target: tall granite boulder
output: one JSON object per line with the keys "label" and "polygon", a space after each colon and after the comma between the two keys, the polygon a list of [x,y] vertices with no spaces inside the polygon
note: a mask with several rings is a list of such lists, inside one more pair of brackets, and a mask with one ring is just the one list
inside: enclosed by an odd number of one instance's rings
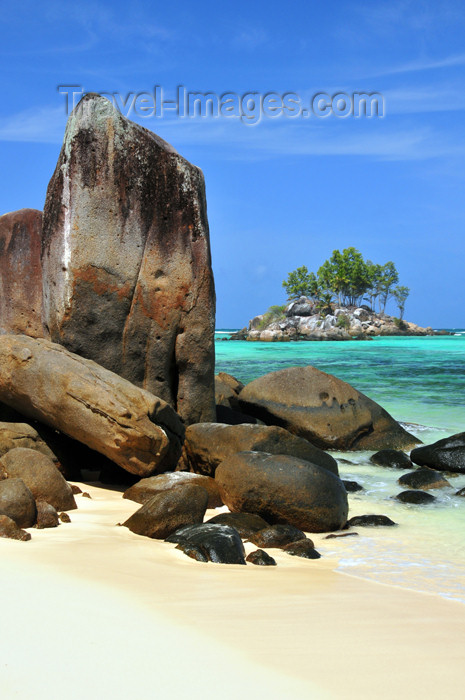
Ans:
{"label": "tall granite boulder", "polygon": [[23,209],[0,216],[0,333],[24,334],[34,337],[42,337],[44,333],[41,320],[42,310],[42,275],[41,264],[42,212],[32,209]]}
{"label": "tall granite boulder", "polygon": [[42,255],[44,322],[52,340],[77,354],[94,361],[166,401],[189,423],[214,420],[214,323],[215,301],[203,174],[155,134],[123,117],[104,97],[89,93],[81,101],[68,120],[64,141],[55,172],[49,184],[44,211]]}
{"label": "tall granite boulder", "polygon": [[265,423],[281,426],[322,449],[353,450],[408,449],[418,444],[419,440],[405,430],[379,405],[342,380],[310,366],[289,368],[269,373],[247,384],[239,395],[239,405],[244,412],[261,419]]}
{"label": "tall granite boulder", "polygon": [[66,434],[100,453],[129,472],[143,476],[175,468],[181,452],[184,435],[184,427],[179,417],[167,403],[91,361],[73,354],[59,345],[43,339],[34,339],[24,336],[0,335],[0,401],[10,406],[24,415],[37,420]]}

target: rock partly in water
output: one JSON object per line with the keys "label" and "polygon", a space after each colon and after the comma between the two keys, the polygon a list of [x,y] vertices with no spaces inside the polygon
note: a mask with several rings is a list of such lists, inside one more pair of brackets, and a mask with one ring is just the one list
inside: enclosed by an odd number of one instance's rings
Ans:
{"label": "rock partly in water", "polygon": [[370,527],[389,526],[393,526],[398,525],[388,517],[383,515],[373,514],[369,514],[367,515],[355,516],[351,518],[347,521],[347,527]]}
{"label": "rock partly in water", "polygon": [[239,534],[234,528],[227,525],[205,523],[191,526],[183,527],[178,530],[166,540],[168,542],[198,547],[207,558],[210,561],[214,563],[235,564],[245,565],[245,551]]}
{"label": "rock partly in water", "polygon": [[276,566],[277,564],[274,558],[272,557],[266,552],[261,549],[257,549],[246,556],[246,561],[255,565],[264,566]]}
{"label": "rock partly in water", "polygon": [[28,528],[33,526],[36,522],[37,512],[34,496],[22,480],[18,478],[9,478],[0,482],[0,515],[6,515],[16,523],[21,528]]}
{"label": "rock partly in water", "polygon": [[143,476],[174,468],[181,452],[184,430],[181,420],[167,403],[91,361],[73,354],[54,343],[41,339],[5,335],[0,337],[0,400],[24,414],[59,430],[100,453],[128,471]]}
{"label": "rock partly in water", "polygon": [[208,494],[208,501],[207,508],[216,508],[223,505],[218,486],[213,478],[207,476],[186,472],[178,472],[168,473],[146,478],[139,481],[128,489],[123,494],[123,498],[132,500],[143,505],[148,500],[158,493],[167,491],[181,485],[188,484],[195,484],[204,488]]}
{"label": "rock partly in water", "polygon": [[251,425],[228,425],[213,423],[202,423],[190,426],[186,430],[186,436],[180,464],[185,468],[195,472],[214,476],[218,465],[227,458],[239,452],[248,451],[266,452],[272,454],[288,455],[311,462],[332,472],[338,474],[337,462],[332,456],[315,447],[306,440],[291,433],[283,428],[275,426]]}
{"label": "rock partly in water", "polygon": [[321,467],[294,457],[249,451],[238,453],[222,462],[216,471],[215,477],[224,503],[234,512],[256,513],[271,524],[280,523],[288,523],[304,531],[321,532],[342,528],[346,522],[348,510],[347,493],[341,481],[336,475]]}
{"label": "rock partly in water", "polygon": [[400,469],[408,469],[413,467],[412,463],[408,456],[403,452],[398,450],[384,449],[370,456],[370,462],[378,466],[390,467]]}
{"label": "rock partly in water", "polygon": [[321,558],[321,554],[315,549],[312,541],[308,539],[303,539],[298,541],[293,542],[283,547],[283,551],[291,556],[295,556],[308,559],[317,559]]}
{"label": "rock partly in water", "polygon": [[214,420],[214,322],[215,302],[203,173],[155,134],[123,117],[107,99],[95,94],[86,94],[69,117],[63,144],[54,175],[49,183],[44,211],[42,259],[44,286],[43,306],[45,323],[53,340],[75,353],[92,360],[168,402],[187,423]]}
{"label": "rock partly in water", "polygon": [[20,528],[13,519],[5,515],[0,515],[0,537],[23,541],[27,541],[31,539],[31,534]]}
{"label": "rock partly in water", "polygon": [[361,486],[358,482],[349,480],[344,480],[343,478],[342,483],[343,483],[345,488],[348,493],[359,492],[364,490],[363,486]]}
{"label": "rock partly in water", "polygon": [[228,525],[234,528],[243,539],[250,539],[255,533],[268,527],[269,525],[265,520],[256,514],[243,512],[239,513],[234,513],[229,512],[225,513],[221,513],[210,518],[207,522],[210,524],[219,524]]}
{"label": "rock partly in water", "polygon": [[181,527],[202,522],[208,504],[208,493],[199,485],[183,484],[168,491],[162,491],[150,499],[126,521],[122,524],[136,534],[157,539],[165,539]]}
{"label": "rock partly in water", "polygon": [[398,494],[395,499],[403,503],[420,505],[418,504],[428,504],[436,501],[436,497],[433,495],[421,490],[407,490],[409,491],[404,491]]}
{"label": "rock partly in water", "polygon": [[258,547],[273,548],[282,548],[291,543],[306,539],[307,539],[305,533],[299,529],[291,525],[285,524],[276,524],[267,527],[249,536],[249,540]]}
{"label": "rock partly in water", "polygon": [[41,529],[57,527],[59,524],[59,518],[57,510],[50,504],[43,500],[36,500],[37,512],[37,517],[36,528]]}
{"label": "rock partly in water", "polygon": [[459,490],[455,493],[456,496],[465,497],[465,487]]}
{"label": "rock partly in water", "polygon": [[443,488],[451,485],[440,472],[427,468],[419,468],[404,475],[397,480],[399,485],[413,489],[425,490]]}
{"label": "rock partly in water", "polygon": [[42,212],[32,209],[23,209],[0,216],[0,333],[23,334],[34,337],[44,337],[44,330],[42,324],[42,272],[40,259],[41,255],[42,227]]}
{"label": "rock partly in water", "polygon": [[403,429],[383,408],[348,384],[311,366],[289,368],[269,373],[247,384],[239,396],[239,403],[243,411],[259,418],[268,424],[279,425],[322,449],[363,450],[387,448],[406,449],[418,444],[419,440]]}
{"label": "rock partly in water", "polygon": [[461,473],[465,473],[465,431],[438,441],[432,444],[419,447],[414,449],[411,454],[411,459],[415,464],[432,468],[439,471],[447,471]]}
{"label": "rock partly in water", "polygon": [[37,501],[43,500],[52,505],[55,509],[65,511],[77,508],[71,488],[49,457],[29,448],[15,448],[1,458],[0,463],[8,477],[22,479]]}

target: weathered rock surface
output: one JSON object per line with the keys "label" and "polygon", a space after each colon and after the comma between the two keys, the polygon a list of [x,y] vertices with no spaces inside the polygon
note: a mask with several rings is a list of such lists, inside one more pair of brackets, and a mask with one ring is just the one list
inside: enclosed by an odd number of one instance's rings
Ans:
{"label": "weathered rock surface", "polygon": [[421,490],[410,490],[408,491],[404,491],[398,494],[395,498],[399,501],[403,503],[412,504],[428,504],[434,502],[437,498],[433,495]]}
{"label": "weathered rock surface", "polygon": [[383,449],[370,456],[370,462],[376,465],[400,469],[408,469],[413,467],[412,463],[408,456],[402,451],[390,449]]}
{"label": "weathered rock surface", "polygon": [[223,505],[218,486],[213,478],[207,476],[186,472],[178,472],[168,473],[146,478],[141,480],[132,486],[123,493],[123,498],[135,501],[142,504],[158,493],[166,491],[185,484],[195,484],[204,488],[208,494],[208,503],[207,508],[216,508]]}
{"label": "weathered rock surface", "polygon": [[59,518],[57,510],[50,504],[43,500],[36,500],[37,512],[37,517],[36,528],[41,529],[57,527],[59,524]]}
{"label": "weathered rock surface", "polygon": [[307,539],[305,533],[299,529],[289,524],[276,524],[265,528],[249,536],[249,540],[258,547],[273,548],[282,548],[289,544],[302,540]]}
{"label": "weathered rock surface", "polygon": [[0,515],[5,515],[12,519],[20,528],[26,528],[31,527],[35,524],[37,512],[34,497],[30,490],[20,478],[10,478],[0,481]]}
{"label": "weathered rock surface", "polygon": [[136,534],[158,539],[164,539],[183,526],[191,525],[202,522],[208,504],[208,493],[201,486],[185,484],[166,491],[160,492],[150,499],[123,524]]}
{"label": "weathered rock surface", "polygon": [[465,431],[438,441],[430,445],[424,445],[413,450],[411,454],[411,459],[415,464],[432,468],[441,471],[448,471],[461,473],[465,473]]}
{"label": "weathered rock surface", "polygon": [[255,565],[264,566],[276,566],[277,564],[274,558],[269,555],[268,553],[261,549],[257,549],[246,556],[246,561]]}
{"label": "weathered rock surface", "polygon": [[419,468],[404,475],[398,479],[398,484],[402,486],[406,486],[413,489],[427,490],[432,489],[443,488],[451,485],[440,472],[427,468]]}
{"label": "weathered rock surface", "polygon": [[176,546],[176,549],[181,551],[189,557],[197,561],[207,563],[209,560],[208,556],[204,552],[201,547],[185,543],[181,543]]}
{"label": "weathered rock surface", "polygon": [[61,431],[104,455],[129,472],[144,476],[174,468],[181,452],[184,428],[178,416],[167,403],[91,361],[80,357],[49,341],[18,336],[0,336],[0,400],[25,415]]}
{"label": "weathered rock surface", "polygon": [[50,458],[34,450],[26,448],[15,448],[1,458],[0,464],[8,478],[21,479],[31,492],[36,501],[44,500],[56,509],[64,511],[77,508],[71,487],[60,473]]}
{"label": "weathered rock surface", "polygon": [[219,486],[223,501],[232,512],[256,513],[272,524],[279,523],[288,523],[304,531],[321,532],[342,528],[346,522],[348,510],[347,494],[341,481],[336,475],[321,467],[294,457],[249,451],[237,453],[223,461],[217,469],[215,478]]}
{"label": "weathered rock surface", "polygon": [[0,515],[0,537],[23,541],[27,541],[31,539],[31,534],[22,529],[18,526],[14,520],[5,515]]}
{"label": "weathered rock surface", "polygon": [[269,524],[262,518],[256,514],[243,512],[237,513],[232,513],[221,513],[210,518],[207,522],[210,524],[219,524],[228,525],[234,528],[243,539],[249,539],[255,533],[268,527]]}
{"label": "weathered rock surface", "polygon": [[154,133],[126,119],[103,97],[90,93],[84,97],[69,118],[63,145],[54,174],[49,184],[44,211],[42,259],[44,286],[44,320],[53,341],[82,356],[92,360],[168,402],[187,423],[214,420],[214,321],[215,301],[203,174]]}
{"label": "weathered rock surface", "polygon": [[389,448],[409,448],[418,443],[417,439],[402,428],[383,408],[348,384],[311,366],[290,368],[269,373],[247,384],[238,397],[243,411],[259,418],[266,423],[279,425],[323,449],[357,450]]}
{"label": "weathered rock surface", "polygon": [[304,539],[297,541],[293,542],[283,547],[283,551],[290,555],[308,559],[317,559],[321,558],[321,554],[315,549],[312,541],[308,539]]}
{"label": "weathered rock surface", "polygon": [[25,423],[16,423],[0,422],[0,457],[15,448],[22,447],[36,450],[47,456],[52,460],[56,461],[55,455],[45,442],[41,438],[35,429]]}
{"label": "weathered rock surface", "polygon": [[383,515],[373,514],[366,514],[368,515],[355,516],[351,518],[347,521],[347,527],[369,527],[390,526],[394,526],[397,524],[388,517]]}
{"label": "weathered rock surface", "polygon": [[23,209],[0,216],[0,333],[25,334],[34,337],[43,337],[44,333],[41,319],[42,313],[42,272],[40,264],[42,232],[42,212],[32,209]]}
{"label": "weathered rock surface", "polygon": [[240,564],[245,565],[245,553],[241,538],[235,529],[226,525],[204,523],[180,528],[165,541],[169,542],[198,547],[208,560],[214,563],[235,564]]}
{"label": "weathered rock surface", "polygon": [[337,462],[332,456],[324,452],[307,441],[278,426],[268,426],[245,424],[231,426],[223,424],[211,423],[201,423],[190,426],[186,429],[186,436],[180,465],[184,468],[195,472],[214,476],[218,465],[227,458],[238,452],[247,451],[254,451],[293,456],[316,464],[338,475]]}

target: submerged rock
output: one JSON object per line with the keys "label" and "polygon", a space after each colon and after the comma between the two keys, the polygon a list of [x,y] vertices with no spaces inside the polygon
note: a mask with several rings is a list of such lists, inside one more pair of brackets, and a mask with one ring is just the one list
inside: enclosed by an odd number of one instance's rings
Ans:
{"label": "submerged rock", "polygon": [[442,488],[450,486],[450,483],[444,478],[442,474],[434,470],[427,468],[419,468],[404,475],[398,479],[398,484],[402,486],[406,486],[413,489],[419,489],[424,490]]}
{"label": "submerged rock", "polygon": [[438,441],[432,444],[419,447],[413,450],[411,454],[411,459],[415,464],[432,468],[441,471],[447,471],[461,473],[465,473],[465,431]]}
{"label": "submerged rock", "polygon": [[359,492],[364,490],[363,486],[354,481],[346,480],[343,479],[342,482],[343,483],[345,488],[348,493]]}
{"label": "submerged rock", "polygon": [[184,430],[181,420],[167,403],[93,362],[71,353],[55,343],[41,339],[5,335],[0,337],[0,400],[23,414],[61,431],[104,455],[129,472],[145,476],[174,467],[180,456]]}
{"label": "submerged rock", "polygon": [[168,542],[198,547],[208,560],[214,563],[235,564],[240,564],[245,565],[245,553],[241,538],[235,529],[227,525],[204,523],[181,528],[165,540]]}
{"label": "submerged rock", "polygon": [[370,456],[370,462],[376,465],[400,469],[408,469],[413,467],[412,463],[408,456],[403,452],[398,450],[384,449]]}
{"label": "submerged rock", "polygon": [[354,516],[347,521],[347,527],[368,527],[389,526],[393,526],[398,525],[388,517],[383,515],[373,514],[368,515]]}
{"label": "submerged rock", "polygon": [[239,403],[243,411],[259,418],[266,423],[279,425],[322,449],[361,450],[387,448],[410,448],[420,441],[405,431],[383,408],[348,384],[311,366],[289,368],[270,373],[247,384],[239,396]]}
{"label": "submerged rock", "polygon": [[412,504],[428,504],[436,501],[436,497],[433,495],[421,490],[411,490],[407,491],[404,491],[398,494],[395,498],[399,501],[403,503]]}
{"label": "submerged rock", "polygon": [[1,283],[0,306],[0,333],[15,334],[23,334],[34,337],[43,337],[44,331],[42,324],[42,271],[40,263],[42,235],[42,212],[34,209],[23,209],[0,216],[0,277]]}
{"label": "submerged rock", "polygon": [[95,94],[86,94],[68,119],[64,141],[54,175],[49,183],[44,211],[42,256],[44,287],[44,320],[52,339],[74,353],[92,360],[166,401],[189,423],[214,420],[214,321],[215,301],[203,174],[155,134],[123,117],[107,99]]}
{"label": "submerged rock", "polygon": [[272,454],[288,455],[311,462],[332,472],[338,474],[337,462],[332,456],[315,447],[306,440],[293,434],[281,427],[244,424],[235,426],[213,423],[203,423],[190,426],[186,429],[186,435],[181,462],[181,466],[192,471],[213,476],[219,464],[229,457],[239,452],[248,451],[266,452]]}
{"label": "submerged rock", "polygon": [[234,512],[256,513],[272,524],[279,523],[288,523],[304,531],[321,532],[342,528],[346,522],[348,510],[346,490],[338,477],[324,468],[295,457],[248,451],[238,453],[222,462],[217,469],[215,477],[224,503]]}

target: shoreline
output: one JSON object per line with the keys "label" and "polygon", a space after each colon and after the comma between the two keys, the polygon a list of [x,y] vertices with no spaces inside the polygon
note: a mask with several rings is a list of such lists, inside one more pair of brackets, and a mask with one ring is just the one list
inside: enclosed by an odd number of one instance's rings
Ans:
{"label": "shoreline", "polygon": [[[335,572],[334,562],[324,559],[308,562],[271,550],[279,565],[275,568],[194,563],[170,545],[142,538],[115,526],[139,506],[122,498],[118,491],[86,484],[93,500],[78,497],[79,510],[71,512],[72,523],[53,530],[32,531],[33,540],[28,543],[2,541],[4,567],[9,573],[0,580],[3,601],[8,601],[2,639],[2,687],[12,687],[11,698],[49,697],[51,687],[65,687],[66,698],[101,697],[126,698],[135,691],[153,694],[155,689],[184,698],[234,697],[238,692],[252,699],[258,691],[274,699],[292,691],[311,698],[412,697],[412,690],[426,698],[459,687],[461,668],[459,661],[465,652],[465,605],[452,601]],[[46,681],[38,688],[38,678],[31,670],[30,663]],[[382,547],[383,533],[379,533],[378,545]],[[77,669],[79,678],[70,679]]]}

